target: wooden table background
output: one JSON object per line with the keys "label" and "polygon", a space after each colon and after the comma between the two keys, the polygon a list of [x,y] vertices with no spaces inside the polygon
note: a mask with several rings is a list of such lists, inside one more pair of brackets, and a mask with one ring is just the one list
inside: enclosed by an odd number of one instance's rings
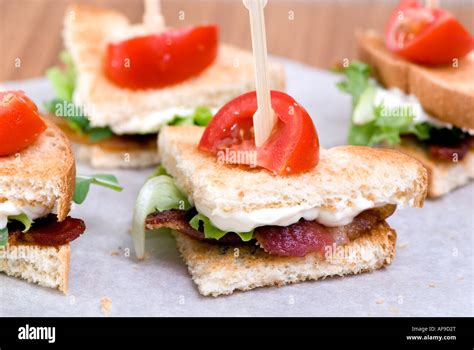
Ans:
{"label": "wooden table background", "polygon": [[[353,56],[355,51],[354,32],[357,28],[373,28],[381,30],[388,15],[398,1],[354,0],[350,1],[308,0],[269,0],[269,4],[266,8],[267,38],[270,53],[291,58],[318,67],[327,68],[339,59]],[[108,6],[124,12],[133,21],[141,20],[143,5],[142,0],[0,0],[0,81],[29,78],[42,75],[48,67],[57,63],[57,56],[62,47],[61,31],[63,14],[68,3],[91,3],[100,6]],[[239,0],[162,0],[165,18],[169,25],[180,27],[202,22],[216,22],[221,26],[221,40],[251,49],[248,13]],[[451,10],[472,33],[474,32],[474,0],[441,0],[443,6]],[[184,14],[184,20],[179,19],[180,14]],[[16,67],[19,57],[21,65]]]}

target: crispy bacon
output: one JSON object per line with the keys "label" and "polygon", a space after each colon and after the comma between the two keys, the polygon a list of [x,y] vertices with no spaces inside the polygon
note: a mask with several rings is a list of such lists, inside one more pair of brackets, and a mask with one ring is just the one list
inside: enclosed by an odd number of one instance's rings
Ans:
{"label": "crispy bacon", "polygon": [[[386,206],[365,211],[360,214],[348,225],[339,227],[327,227],[315,221],[307,221],[303,219],[296,223],[287,227],[273,226],[258,227],[255,231],[255,237],[260,247],[270,254],[284,256],[303,256],[311,252],[323,251],[326,246],[333,244],[340,245],[347,243],[373,228],[379,222],[391,215],[396,208],[392,204]],[[219,240],[205,239],[202,227],[198,230],[194,230],[189,224],[189,220],[195,212],[190,213],[182,210],[169,210],[150,214],[146,220],[146,228],[150,230],[162,228],[170,228],[186,234],[198,240],[227,245],[242,243],[241,239],[234,233],[229,233]]]}
{"label": "crispy bacon", "polygon": [[83,221],[79,219],[68,217],[63,222],[58,222],[56,215],[52,215],[36,220],[28,232],[24,233],[22,231],[23,228],[16,223],[9,225],[9,236],[13,241],[32,243],[43,246],[57,246],[65,244],[74,240],[80,236],[85,230],[85,225]]}
{"label": "crispy bacon", "polygon": [[356,216],[350,224],[338,227],[327,227],[315,221],[307,221],[303,219],[296,223],[287,227],[273,226],[267,226],[256,228],[256,238],[259,246],[269,254],[283,256],[304,256],[312,252],[324,252],[325,246],[340,245],[345,244],[374,228],[377,223],[391,215],[396,207],[392,205],[388,205],[383,207],[367,210]]}
{"label": "crispy bacon", "polygon": [[190,216],[188,212],[181,210],[172,209],[170,210],[160,212],[156,212],[149,215],[146,220],[146,229],[151,230],[162,228],[168,228],[182,232],[198,240],[212,243],[233,244],[242,243],[241,239],[234,233],[229,233],[220,239],[219,240],[211,239],[205,239],[202,227],[198,230],[193,229],[189,224]]}
{"label": "crispy bacon", "polygon": [[436,145],[435,144],[429,145],[428,149],[431,156],[437,160],[446,161],[462,161],[465,157],[469,151],[469,145],[467,141],[461,143],[457,145],[450,146]]}
{"label": "crispy bacon", "polygon": [[447,161],[451,162],[456,161],[462,161],[470,151],[474,149],[474,136],[463,133],[459,134],[459,130],[455,131],[440,129],[427,141],[428,152],[432,158],[441,161]]}

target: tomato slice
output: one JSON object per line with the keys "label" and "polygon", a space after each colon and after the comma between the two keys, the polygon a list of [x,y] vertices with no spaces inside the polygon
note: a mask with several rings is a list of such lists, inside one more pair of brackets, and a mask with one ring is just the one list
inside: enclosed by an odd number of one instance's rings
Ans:
{"label": "tomato slice", "polygon": [[118,43],[112,43],[108,45],[105,60],[105,75],[113,82],[122,87],[136,89],[158,88],[178,83],[197,75],[213,63],[217,55],[218,49],[218,27],[214,25],[204,25],[189,28],[169,31],[163,33],[132,38]]}
{"label": "tomato slice", "polygon": [[217,155],[219,160],[229,163],[253,165],[262,167],[269,170],[278,175],[289,175],[304,172],[316,166],[319,160],[319,142],[317,133],[312,120],[307,111],[290,96],[282,92],[276,91],[271,91],[271,101],[272,107],[278,117],[278,121],[269,139],[261,147],[256,147],[254,140],[253,117],[257,109],[257,101],[256,92],[252,91],[242,95],[229,102],[218,111],[204,132],[199,144],[199,149]]}
{"label": "tomato slice", "polygon": [[45,123],[39,115],[37,106],[27,97],[23,91],[0,91],[0,156],[6,156],[20,151],[34,142],[37,138],[47,127]]}
{"label": "tomato slice", "polygon": [[418,63],[432,65],[451,64],[454,59],[463,57],[473,49],[474,41],[472,36],[452,14],[444,9],[436,8],[426,8],[417,0],[402,0],[390,17],[385,29],[386,43],[387,47],[395,53],[411,61]]}

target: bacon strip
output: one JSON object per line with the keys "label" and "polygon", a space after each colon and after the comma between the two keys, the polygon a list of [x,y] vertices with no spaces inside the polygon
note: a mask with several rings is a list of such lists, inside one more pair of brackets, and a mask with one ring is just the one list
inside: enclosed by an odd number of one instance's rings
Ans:
{"label": "bacon strip", "polygon": [[63,222],[58,222],[56,215],[52,215],[36,220],[28,232],[24,233],[20,230],[24,229],[15,223],[10,225],[9,226],[9,239],[14,241],[31,243],[43,246],[56,246],[63,245],[76,239],[85,231],[85,225],[83,221],[79,219],[68,217]]}
{"label": "bacon strip", "polygon": [[[379,222],[391,215],[396,208],[392,204],[386,206],[365,211],[360,214],[349,224],[345,226],[331,228],[322,225],[315,221],[302,220],[292,225],[286,227],[274,226],[268,226],[260,227],[255,230],[255,237],[260,247],[270,254],[284,256],[304,256],[311,252],[322,252],[326,246],[334,244],[339,245],[347,243],[372,229]],[[190,214],[183,210],[169,210],[150,214],[146,220],[146,229],[151,230],[162,228],[170,228],[186,234],[198,240],[221,244],[242,244],[241,239],[234,233],[229,233],[219,240],[205,239],[202,227],[198,230],[194,230],[189,224]]]}
{"label": "bacon strip", "polygon": [[454,161],[456,158],[459,162],[463,160],[469,151],[469,146],[467,142],[464,142],[454,146],[429,145],[428,149],[431,156],[436,159],[442,161]]}
{"label": "bacon strip", "polygon": [[376,224],[391,215],[396,207],[392,205],[388,205],[383,207],[367,210],[356,216],[350,224],[338,227],[327,227],[315,221],[307,221],[303,219],[296,223],[287,227],[273,226],[266,226],[257,228],[255,235],[259,245],[263,249],[269,254],[283,256],[296,256],[301,257],[313,252],[324,252],[326,246],[339,245],[345,244],[374,228]]}
{"label": "bacon strip", "polygon": [[151,230],[162,228],[169,228],[186,234],[198,240],[212,243],[231,244],[237,244],[242,242],[239,236],[234,233],[229,233],[220,239],[218,240],[205,238],[202,227],[198,231],[192,228],[189,223],[190,218],[187,211],[173,209],[168,211],[156,212],[148,215],[145,225],[146,229]]}

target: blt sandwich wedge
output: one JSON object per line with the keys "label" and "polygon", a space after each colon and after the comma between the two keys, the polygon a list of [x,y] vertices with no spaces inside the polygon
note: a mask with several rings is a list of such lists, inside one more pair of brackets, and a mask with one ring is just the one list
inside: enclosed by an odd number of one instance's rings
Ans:
{"label": "blt sandwich wedge", "polygon": [[[352,95],[354,107],[348,143],[356,145],[381,145],[399,150],[418,159],[427,168],[429,176],[428,197],[440,197],[471,181],[474,177],[474,66],[473,37],[452,14],[442,8],[425,8],[418,0],[403,0],[393,12],[386,24],[385,39],[375,31],[358,32],[357,40],[360,62],[354,62],[343,70],[346,78],[338,87]],[[369,79],[370,72],[376,80]]]}
{"label": "blt sandwich wedge", "polygon": [[[56,90],[57,99],[48,103],[48,109],[65,132],[80,145],[78,155],[80,159],[89,160],[94,167],[107,168],[125,167],[136,168],[158,164],[159,160],[156,150],[156,135],[163,126],[186,124],[207,125],[214,112],[232,98],[254,88],[252,57],[250,53],[233,46],[219,43],[218,25],[205,24],[179,29],[168,28],[163,25],[132,24],[124,15],[114,10],[81,5],[70,6],[65,14],[63,37],[66,51],[62,56],[65,66],[61,69],[55,68],[49,71],[48,75]],[[270,82],[275,89],[284,89],[285,83],[284,71],[281,65],[273,63],[270,67]],[[75,107],[71,113],[63,106],[71,104]]]}
{"label": "blt sandwich wedge", "polygon": [[0,272],[47,287],[54,288],[66,293],[68,288],[71,248],[69,244],[83,234],[86,228],[84,221],[69,216],[72,200],[79,204],[83,202],[91,183],[97,183],[120,190],[115,178],[109,175],[99,175],[98,178],[79,176],[77,184],[75,161],[69,140],[54,124],[43,120],[39,115],[36,105],[21,91],[0,91]]}
{"label": "blt sandwich wedge", "polygon": [[253,116],[257,109],[256,92],[249,92],[231,101],[221,108],[207,127],[189,126],[169,126],[160,131],[158,148],[162,164],[161,175],[149,179],[138,196],[133,221],[133,237],[138,259],[145,256],[145,230],[169,228],[175,236],[178,248],[200,293],[206,296],[217,296],[260,287],[286,284],[373,271],[390,264],[395,257],[396,233],[385,221],[398,207],[422,207],[427,192],[427,172],[419,162],[397,151],[348,146],[320,149],[315,127],[307,111],[290,96],[282,92],[271,91],[271,105],[278,119],[271,136],[258,148],[254,140]]}

